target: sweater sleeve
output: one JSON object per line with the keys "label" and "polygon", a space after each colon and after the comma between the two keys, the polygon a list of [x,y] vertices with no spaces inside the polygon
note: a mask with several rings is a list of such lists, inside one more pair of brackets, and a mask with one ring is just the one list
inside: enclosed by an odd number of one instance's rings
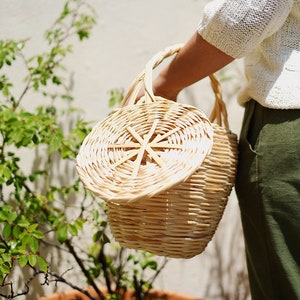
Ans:
{"label": "sweater sleeve", "polygon": [[213,0],[205,6],[203,18],[198,28],[198,33],[208,42],[227,54],[235,58],[240,58],[244,56],[259,45],[265,39],[280,29],[291,10],[295,0]]}

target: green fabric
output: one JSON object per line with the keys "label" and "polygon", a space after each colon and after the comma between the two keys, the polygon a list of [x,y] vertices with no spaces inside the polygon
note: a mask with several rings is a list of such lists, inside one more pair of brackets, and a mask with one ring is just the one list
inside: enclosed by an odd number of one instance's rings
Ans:
{"label": "green fabric", "polygon": [[251,291],[253,300],[273,299],[290,300],[300,299],[300,110],[279,110],[264,108],[252,99],[246,106],[244,121],[240,137],[240,149],[239,162],[236,183],[236,190],[239,201],[245,239],[246,253]]}

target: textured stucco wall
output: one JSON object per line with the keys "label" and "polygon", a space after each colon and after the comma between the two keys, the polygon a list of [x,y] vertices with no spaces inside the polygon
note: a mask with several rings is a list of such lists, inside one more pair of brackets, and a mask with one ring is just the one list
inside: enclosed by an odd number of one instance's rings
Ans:
{"label": "textured stucco wall", "polygon": [[[93,120],[97,121],[105,117],[109,111],[107,103],[109,90],[113,88],[127,88],[135,76],[143,69],[145,64],[152,55],[166,46],[185,41],[193,34],[201,17],[203,6],[208,1],[194,0],[153,0],[149,1],[143,0],[90,0],[91,4],[95,7],[99,19],[90,39],[83,43],[75,43],[74,52],[67,61],[68,68],[74,72],[74,93],[77,105],[85,109],[87,120]],[[62,8],[64,1],[60,0],[2,0],[0,7],[0,30],[1,38],[12,38],[17,39],[31,37],[26,51],[30,54],[39,53],[44,49],[45,45],[41,38],[45,29],[49,27]],[[157,285],[159,287],[190,294],[202,298],[212,277],[210,273],[211,258],[215,253],[211,244],[204,254],[189,260],[173,260],[160,276]],[[235,89],[239,88],[240,64],[238,61],[226,70],[226,74],[233,77],[230,81],[224,84],[224,95],[228,100],[227,104],[230,122],[233,130],[238,133],[242,116],[242,110],[236,103],[234,97]],[[181,96],[182,100],[196,104],[208,111],[213,103],[213,99],[208,82],[204,80],[195,87],[187,89]],[[226,235],[224,231],[233,220],[237,218],[237,206],[234,194],[231,200],[221,227],[222,247],[228,257],[230,250],[226,249]],[[13,75],[21,79],[22,75],[17,72]],[[29,101],[34,101],[34,96]]]}

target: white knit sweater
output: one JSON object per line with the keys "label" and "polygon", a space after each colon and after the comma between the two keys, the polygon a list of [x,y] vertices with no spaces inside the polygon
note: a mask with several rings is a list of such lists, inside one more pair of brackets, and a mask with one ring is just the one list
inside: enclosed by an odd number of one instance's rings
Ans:
{"label": "white knit sweater", "polygon": [[199,34],[208,42],[234,58],[245,58],[245,73],[247,82],[239,97],[239,101],[242,105],[251,98],[255,99],[262,105],[270,108],[285,109],[300,108],[300,0],[213,0],[205,6],[204,17],[198,28]]}

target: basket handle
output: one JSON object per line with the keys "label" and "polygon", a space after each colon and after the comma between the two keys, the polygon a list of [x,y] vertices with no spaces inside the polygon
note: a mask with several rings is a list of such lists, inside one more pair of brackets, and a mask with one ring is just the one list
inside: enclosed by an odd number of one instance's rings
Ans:
{"label": "basket handle", "polygon": [[[161,51],[156,54],[150,59],[146,65],[145,70],[140,73],[135,79],[132,83],[127,93],[119,106],[121,107],[133,105],[139,102],[143,102],[148,103],[159,101],[160,97],[156,97],[153,93],[152,86],[152,73],[155,68],[165,59],[179,52],[183,45],[184,44],[176,44]],[[218,80],[214,74],[210,74],[209,76],[212,89],[215,95],[215,101],[214,106],[210,115],[209,120],[216,123],[220,126],[224,126],[225,128],[229,129],[228,115],[227,114],[226,106],[222,98],[221,88]],[[140,99],[136,98],[138,94],[143,86],[145,91],[145,96]]]}

